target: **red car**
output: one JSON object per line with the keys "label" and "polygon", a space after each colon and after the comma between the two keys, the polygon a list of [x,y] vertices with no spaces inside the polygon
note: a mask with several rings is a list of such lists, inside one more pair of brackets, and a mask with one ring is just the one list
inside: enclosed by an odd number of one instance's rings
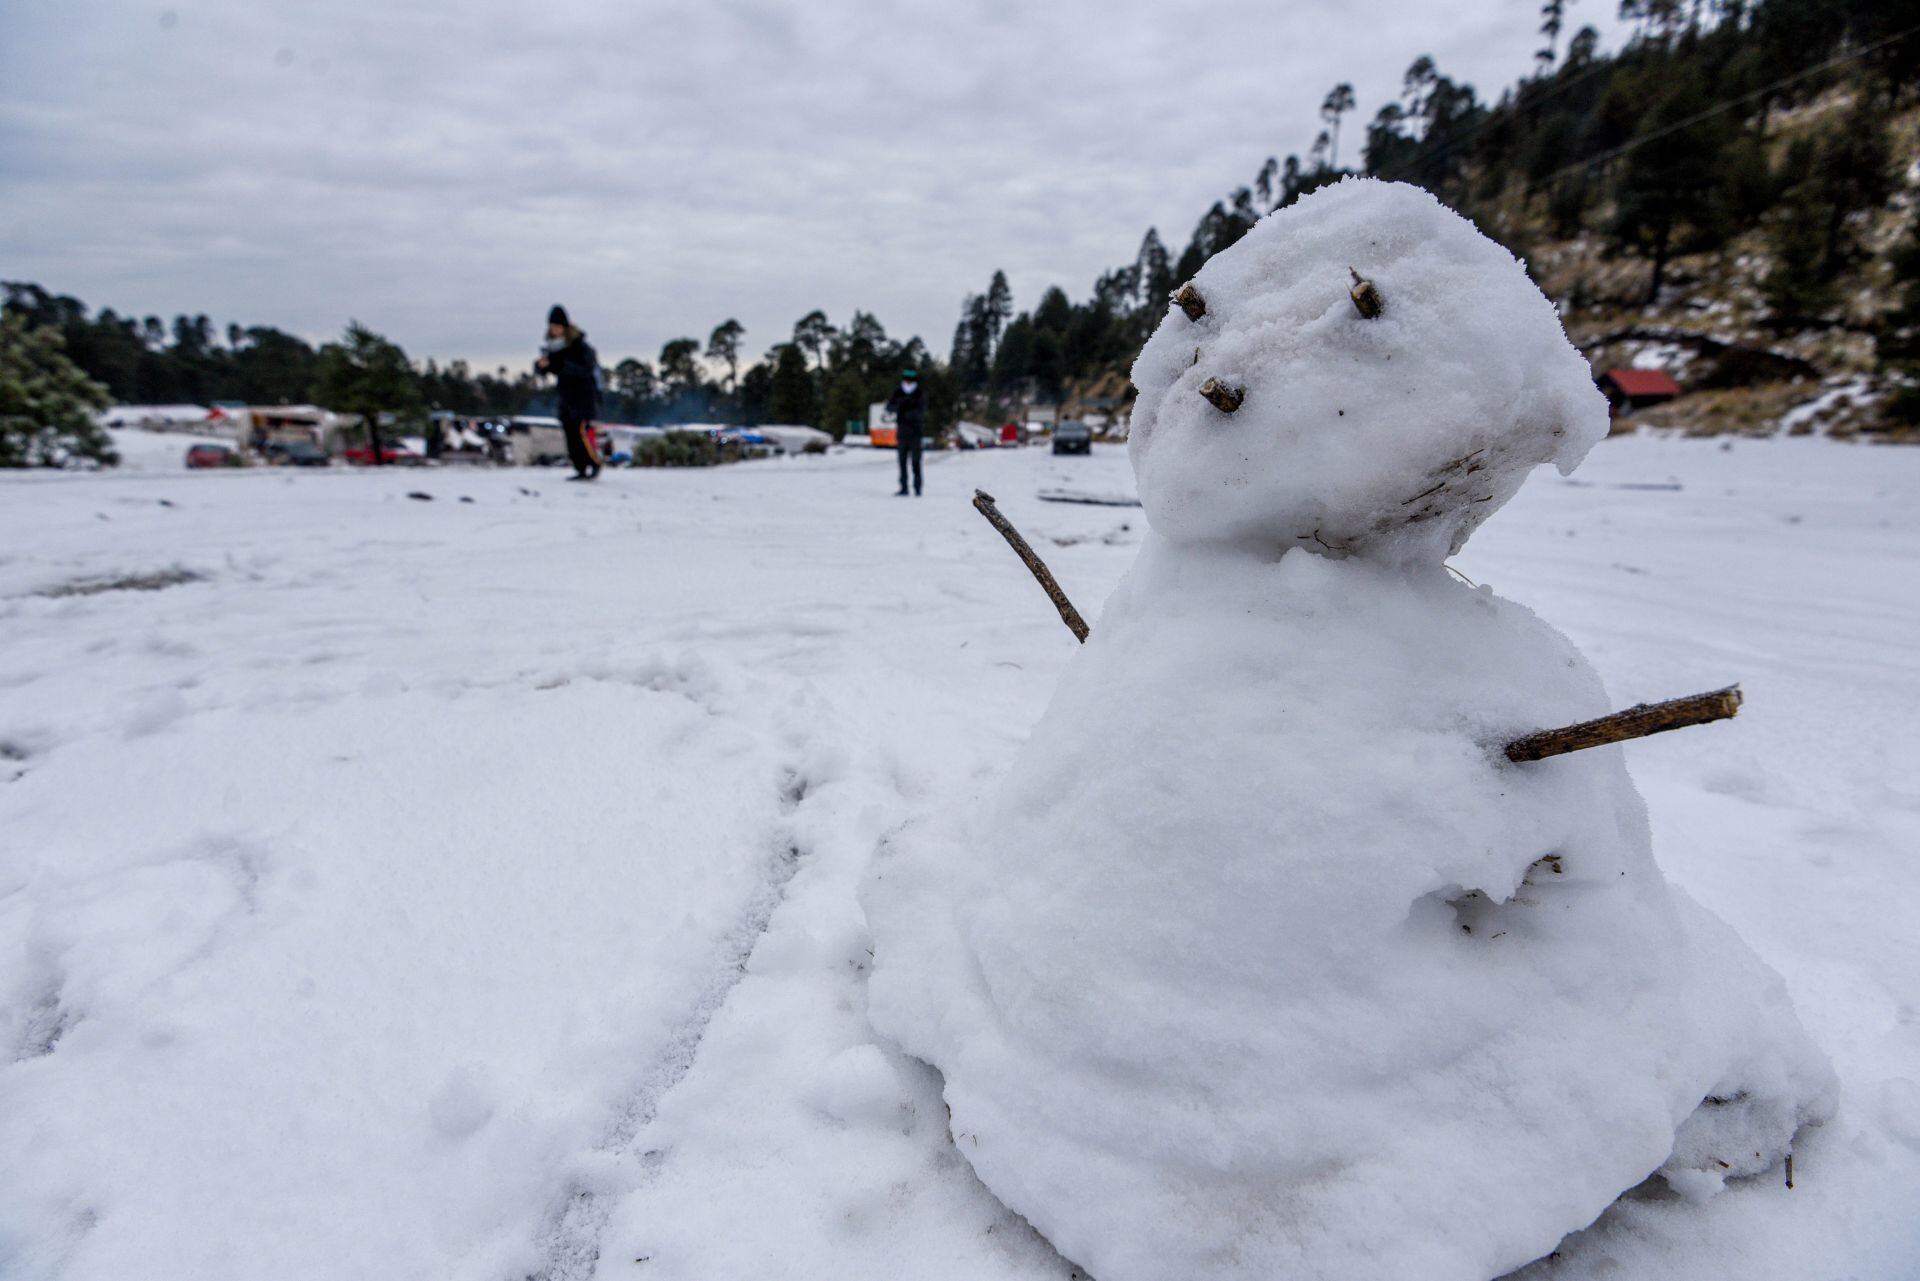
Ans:
{"label": "red car", "polygon": [[[381,447],[380,460],[382,464],[393,464],[410,463],[416,460],[416,456],[407,450],[391,444],[383,443]],[[349,447],[342,451],[341,456],[348,463],[364,465],[373,464],[373,453],[371,445],[363,444]]]}
{"label": "red car", "polygon": [[240,459],[236,450],[227,445],[214,443],[201,443],[190,446],[185,456],[185,466],[190,469],[210,469],[240,465]]}

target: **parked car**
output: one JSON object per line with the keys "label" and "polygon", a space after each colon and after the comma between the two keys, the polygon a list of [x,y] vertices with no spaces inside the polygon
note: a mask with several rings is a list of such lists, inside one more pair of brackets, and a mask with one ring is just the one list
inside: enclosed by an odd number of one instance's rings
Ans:
{"label": "parked car", "polygon": [[512,461],[511,440],[507,427],[503,422],[484,421],[477,424],[474,430],[482,440],[485,453],[489,461],[498,464],[506,464]]}
{"label": "parked car", "polygon": [[956,448],[964,450],[990,449],[998,447],[998,436],[994,430],[971,422],[962,421],[954,425],[950,434]]}
{"label": "parked car", "polygon": [[331,457],[325,450],[313,443],[304,441],[274,441],[266,446],[265,455],[270,463],[307,467],[325,467],[330,465]]}
{"label": "parked car", "polygon": [[755,432],[772,443],[782,454],[822,453],[831,448],[834,442],[833,437],[825,431],[801,425],[760,425]]}
{"label": "parked car", "polygon": [[[384,442],[381,447],[380,461],[384,464],[410,464],[419,461],[419,456],[396,442]],[[343,449],[341,456],[346,462],[369,466],[373,461],[373,452],[370,444],[359,444]]]}
{"label": "parked car", "polygon": [[738,427],[713,428],[708,433],[712,439],[723,446],[732,446],[740,450],[742,456],[750,458],[769,456],[778,451],[778,446],[771,439],[754,429]]}
{"label": "parked car", "polygon": [[569,458],[562,426],[558,418],[545,416],[519,415],[508,419],[506,429],[511,461],[520,466],[548,466],[567,462]]}
{"label": "parked car", "polygon": [[1070,420],[1062,422],[1055,427],[1052,438],[1052,451],[1055,455],[1072,453],[1090,454],[1092,441],[1092,430],[1085,422]]}
{"label": "parked car", "polygon": [[184,465],[190,469],[208,469],[241,465],[241,460],[238,451],[231,446],[217,443],[200,443],[192,445],[186,452]]}

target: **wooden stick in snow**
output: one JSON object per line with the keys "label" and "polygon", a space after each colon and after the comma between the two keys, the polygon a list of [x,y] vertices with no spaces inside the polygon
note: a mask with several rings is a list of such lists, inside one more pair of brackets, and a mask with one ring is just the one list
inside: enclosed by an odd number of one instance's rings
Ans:
{"label": "wooden stick in snow", "polygon": [[1003,537],[1028,568],[1055,606],[1063,622],[1081,643],[1085,643],[1090,629],[1043,562],[1006,518],[998,511],[993,496],[977,489],[972,503]]}
{"label": "wooden stick in snow", "polygon": [[1222,412],[1231,414],[1238,410],[1244,402],[1244,390],[1230,387],[1213,378],[1208,378],[1199,389],[1199,394]]}
{"label": "wooden stick in snow", "polygon": [[1643,704],[1590,721],[1524,736],[1505,745],[1505,757],[1516,763],[1534,761],[1561,754],[1619,742],[1735,716],[1743,700],[1738,685],[1719,690],[1652,704]]}
{"label": "wooden stick in snow", "polygon": [[1190,321],[1198,321],[1206,314],[1206,304],[1204,299],[1190,282],[1182,285],[1172,296],[1172,301],[1181,308]]}
{"label": "wooden stick in snow", "polygon": [[1356,269],[1349,268],[1354,283],[1350,293],[1350,297],[1358,313],[1362,318],[1371,320],[1379,317],[1384,311],[1384,301],[1379,291],[1372,281],[1360,276]]}

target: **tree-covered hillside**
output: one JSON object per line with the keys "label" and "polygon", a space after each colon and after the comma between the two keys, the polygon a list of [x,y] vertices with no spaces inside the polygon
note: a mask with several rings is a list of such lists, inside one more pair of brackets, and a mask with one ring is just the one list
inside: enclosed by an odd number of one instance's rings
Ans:
{"label": "tree-covered hillside", "polygon": [[[1352,173],[1424,185],[1523,257],[1599,361],[1632,359],[1632,337],[1608,343],[1609,335],[1705,325],[1718,356],[1698,371],[1706,382],[1756,383],[1789,370],[1798,376],[1869,374],[1893,392],[1912,378],[1916,295],[1911,157],[1920,149],[1920,0],[1621,0],[1633,34],[1621,50],[1604,52],[1591,26],[1566,34],[1571,0],[1547,0],[1540,11],[1540,48],[1531,71],[1491,102],[1423,56],[1406,69],[1400,97],[1379,107],[1365,127],[1358,166],[1341,165],[1357,131],[1352,86],[1336,83],[1320,108],[1321,129],[1306,157],[1273,158],[1204,213],[1178,256],[1150,229],[1133,261],[1102,274],[1083,303],[1051,290],[1032,311],[1014,313],[1002,278],[964,305],[951,365],[963,395],[985,402],[1053,394],[1122,369],[1165,311],[1168,290],[1247,232],[1261,216]],[[1906,415],[1914,396],[1883,398]],[[1784,363],[1754,356],[1786,345]]]}

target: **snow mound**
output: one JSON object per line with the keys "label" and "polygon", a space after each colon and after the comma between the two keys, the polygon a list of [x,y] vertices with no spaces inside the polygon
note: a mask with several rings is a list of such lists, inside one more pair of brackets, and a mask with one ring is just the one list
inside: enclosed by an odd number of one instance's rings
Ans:
{"label": "snow mound", "polygon": [[[1542,460],[1572,466],[1604,428],[1604,415],[1554,316],[1510,259],[1420,192],[1348,182],[1264,223],[1200,274],[1212,318],[1197,371],[1246,379],[1246,405],[1231,419],[1200,398],[1167,353],[1197,328],[1173,312],[1142,356],[1133,457],[1153,531],[992,802],[906,831],[877,858],[863,895],[876,948],[868,1011],[876,1030],[942,1071],[958,1149],[994,1193],[1101,1281],[1188,1276],[1485,1280],[1539,1258],[1655,1173],[1688,1199],[1780,1164],[1799,1128],[1832,1112],[1834,1081],[1773,974],[1728,928],[1661,877],[1643,805],[1616,747],[1514,766],[1498,748],[1521,733],[1601,715],[1610,705],[1597,675],[1571,644],[1524,608],[1453,580],[1438,562]],[[1381,282],[1387,314],[1364,321],[1331,273],[1352,263]],[[1410,521],[1406,499],[1446,461],[1481,452],[1434,496],[1432,519]],[[1306,415],[1350,384],[1351,437]]]}
{"label": "snow mound", "polygon": [[[1514,494],[1532,466],[1550,462],[1568,473],[1608,430],[1607,410],[1587,364],[1565,337],[1552,306],[1513,257],[1421,189],[1367,179],[1347,179],[1262,220],[1241,241],[1208,262],[1192,281],[1206,308],[1197,321],[1173,308],[1137,359],[1130,451],[1149,523],[1176,542],[1239,541],[1280,549],[1298,546],[1338,553],[1370,551],[1434,558],[1456,551],[1479,524]],[[1376,318],[1363,317],[1351,297],[1354,272],[1372,284],[1385,306]],[[1236,412],[1223,412],[1200,393],[1209,379],[1245,396]]]}
{"label": "snow mound", "polygon": [[1799,1028],[1778,979],[1721,924],[1665,882],[1653,861],[1644,811],[1616,748],[1514,767],[1486,748],[1526,729],[1585,718],[1607,706],[1597,677],[1569,644],[1522,608],[1432,574],[1295,553],[1268,563],[1225,549],[1199,556],[1161,541],[1150,545],[1107,609],[982,824],[911,832],[877,863],[866,897],[877,945],[869,1012],[875,1027],[944,1072],[960,1149],[992,1191],[1101,1281],[1172,1276],[1487,1279],[1542,1256],[1658,1169],[1688,1192],[1777,1165],[1797,1127],[1830,1110],[1830,1074]]}

